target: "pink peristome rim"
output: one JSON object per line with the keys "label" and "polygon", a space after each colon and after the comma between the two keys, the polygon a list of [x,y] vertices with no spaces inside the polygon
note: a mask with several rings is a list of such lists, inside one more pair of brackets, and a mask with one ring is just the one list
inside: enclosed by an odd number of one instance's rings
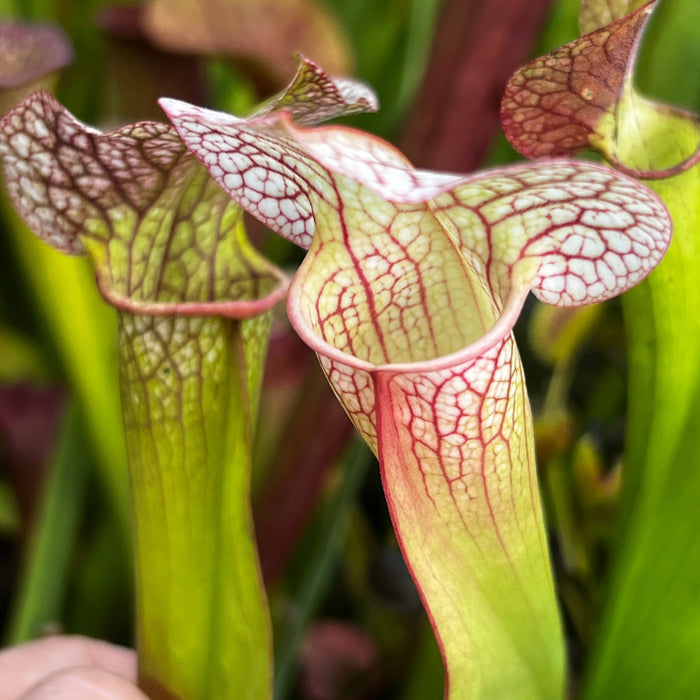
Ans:
{"label": "pink peristome rim", "polygon": [[303,273],[291,283],[287,303],[287,313],[292,326],[303,341],[316,353],[326,358],[369,373],[389,372],[402,374],[441,371],[482,357],[486,352],[504,339],[512,330],[520,314],[530,289],[521,287],[515,290],[509,295],[506,305],[493,326],[477,340],[457,351],[431,360],[403,363],[390,363],[378,365],[360,359],[337,348],[320,338],[311,328],[304,317],[299,297],[303,279]]}
{"label": "pink peristome rim", "polygon": [[252,300],[236,300],[216,302],[169,302],[165,303],[137,301],[114,292],[108,289],[98,275],[97,282],[100,292],[107,302],[119,310],[134,313],[156,316],[180,316],[185,317],[208,316],[216,316],[244,320],[268,311],[284,298],[290,286],[290,280],[283,272],[275,270],[275,275],[279,280],[277,286],[269,293],[260,299]]}

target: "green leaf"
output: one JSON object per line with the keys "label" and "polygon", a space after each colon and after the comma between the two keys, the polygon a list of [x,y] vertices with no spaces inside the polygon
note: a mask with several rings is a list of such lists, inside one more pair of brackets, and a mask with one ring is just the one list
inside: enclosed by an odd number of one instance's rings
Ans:
{"label": "green leaf", "polygon": [[60,620],[69,573],[70,558],[73,548],[79,517],[86,493],[88,465],[81,447],[81,423],[75,406],[69,406],[64,419],[61,439],[51,464],[41,500],[37,520],[32,532],[18,590],[18,597],[14,602],[5,640],[6,644],[17,644],[35,638],[43,633],[48,625],[56,624]]}

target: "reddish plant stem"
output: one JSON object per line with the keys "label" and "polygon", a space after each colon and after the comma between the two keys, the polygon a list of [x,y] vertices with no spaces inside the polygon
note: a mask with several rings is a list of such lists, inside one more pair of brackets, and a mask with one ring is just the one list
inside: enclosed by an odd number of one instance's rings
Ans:
{"label": "reddish plant stem", "polygon": [[352,425],[335,398],[317,364],[313,353],[303,347],[304,377],[299,388],[297,405],[284,429],[279,443],[283,448],[278,453],[279,458],[267,480],[264,489],[254,506],[254,515],[261,567],[266,586],[273,585],[285,567],[321,493],[325,477],[344,449],[352,432]]}
{"label": "reddish plant stem", "polygon": [[499,124],[499,105],[504,86],[514,70],[526,60],[552,4],[552,0],[491,0],[484,2],[473,0],[446,0],[438,25],[431,59],[413,111],[402,140],[402,147],[408,157],[422,167],[445,170],[467,171],[477,168],[485,157]]}

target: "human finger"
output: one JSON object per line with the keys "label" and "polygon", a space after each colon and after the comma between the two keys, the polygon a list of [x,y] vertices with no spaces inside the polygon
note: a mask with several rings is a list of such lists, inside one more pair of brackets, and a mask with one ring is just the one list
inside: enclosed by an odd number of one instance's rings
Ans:
{"label": "human finger", "polygon": [[136,681],[136,656],[134,651],[105,642],[78,636],[56,636],[30,642],[0,651],[0,700],[13,700],[46,677],[57,671],[70,668],[92,666],[119,675],[132,682]]}

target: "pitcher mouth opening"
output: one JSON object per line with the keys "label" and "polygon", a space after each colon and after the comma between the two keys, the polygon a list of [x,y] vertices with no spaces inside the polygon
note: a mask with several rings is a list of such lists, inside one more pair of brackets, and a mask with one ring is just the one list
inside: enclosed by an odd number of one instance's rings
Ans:
{"label": "pitcher mouth opening", "polygon": [[287,303],[287,313],[292,326],[303,341],[317,354],[355,369],[371,373],[385,372],[398,373],[423,373],[443,370],[473,361],[484,355],[488,350],[502,342],[511,332],[519,316],[530,290],[526,288],[517,288],[512,290],[502,311],[488,330],[474,341],[451,353],[431,359],[410,362],[377,364],[361,359],[338,348],[322,339],[313,328],[306,314],[300,285],[296,279],[290,287]]}

